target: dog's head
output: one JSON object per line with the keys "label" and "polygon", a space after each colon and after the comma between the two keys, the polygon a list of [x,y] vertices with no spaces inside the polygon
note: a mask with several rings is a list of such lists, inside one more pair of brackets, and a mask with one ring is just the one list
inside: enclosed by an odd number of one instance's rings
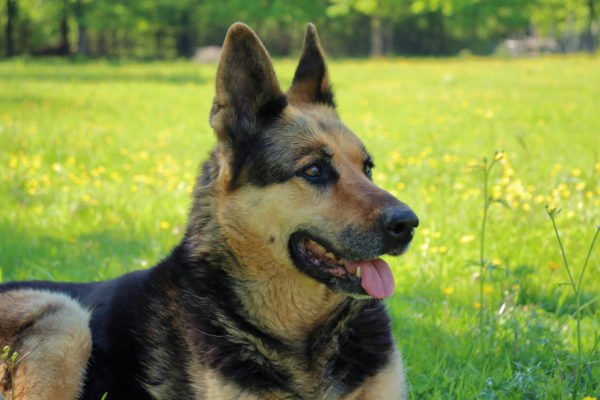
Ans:
{"label": "dog's head", "polygon": [[373,161],[362,143],[340,120],[336,112],[325,61],[315,27],[308,24],[303,52],[291,86],[286,94],[281,91],[267,51],[254,33],[245,25],[238,23],[231,27],[225,40],[216,78],[216,94],[210,118],[218,140],[212,160],[204,174],[204,185],[213,189],[217,223],[227,242],[227,246],[246,268],[255,280],[268,279],[277,274],[289,274],[290,278],[308,279],[316,285],[323,284],[335,292],[356,296],[388,297],[393,293],[394,280],[388,264],[379,258],[383,254],[398,255],[405,251],[412,239],[418,220],[410,208],[373,183],[371,177]]}

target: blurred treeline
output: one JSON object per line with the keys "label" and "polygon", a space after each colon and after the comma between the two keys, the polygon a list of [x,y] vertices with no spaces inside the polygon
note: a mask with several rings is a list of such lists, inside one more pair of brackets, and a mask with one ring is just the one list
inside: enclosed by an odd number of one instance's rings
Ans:
{"label": "blurred treeline", "polygon": [[391,54],[426,55],[451,55],[462,51],[477,54],[490,54],[505,38],[548,37],[556,44],[555,51],[594,51],[599,41],[599,19],[600,0],[293,0],[60,0],[0,0],[1,55],[81,55],[103,57],[159,58],[190,57],[200,47],[221,44],[228,26],[235,21],[245,21],[261,36],[272,54],[285,56],[298,50],[306,22],[311,21],[317,25],[328,53],[339,56],[375,56]]}

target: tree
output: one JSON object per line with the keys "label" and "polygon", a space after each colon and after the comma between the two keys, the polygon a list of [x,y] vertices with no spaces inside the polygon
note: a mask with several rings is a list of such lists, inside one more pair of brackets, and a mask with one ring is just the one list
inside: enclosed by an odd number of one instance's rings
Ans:
{"label": "tree", "polygon": [[76,0],[73,11],[77,23],[78,31],[77,49],[77,53],[83,55],[87,55],[89,52],[88,26],[88,21],[86,17],[86,11],[89,6],[88,2],[84,0]]}
{"label": "tree", "polygon": [[17,4],[17,0],[6,0],[7,17],[7,21],[5,29],[6,41],[6,56],[11,57],[15,54],[14,39],[14,33],[15,21],[17,17],[17,11],[18,13]]}
{"label": "tree", "polygon": [[595,0],[588,0],[587,3],[588,12],[588,16],[585,30],[583,39],[583,47],[591,53],[595,53],[595,42],[593,30],[593,24],[595,20],[596,16],[595,5]]}
{"label": "tree", "polygon": [[379,57],[392,50],[393,46],[393,27],[399,16],[399,12],[406,3],[406,1],[390,0],[333,0],[331,6],[327,8],[327,13],[330,17],[347,15],[351,10],[355,10],[364,15],[370,17],[370,53],[371,57]]}

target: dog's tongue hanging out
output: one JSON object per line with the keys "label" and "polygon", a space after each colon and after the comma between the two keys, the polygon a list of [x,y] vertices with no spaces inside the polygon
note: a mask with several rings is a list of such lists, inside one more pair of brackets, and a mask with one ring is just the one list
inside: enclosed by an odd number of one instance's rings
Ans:
{"label": "dog's tongue hanging out", "polygon": [[358,262],[354,262],[346,261],[346,268],[354,274],[360,266],[362,278],[362,287],[372,297],[380,299],[392,296],[394,291],[395,284],[393,275],[389,266],[383,259],[375,259]]}

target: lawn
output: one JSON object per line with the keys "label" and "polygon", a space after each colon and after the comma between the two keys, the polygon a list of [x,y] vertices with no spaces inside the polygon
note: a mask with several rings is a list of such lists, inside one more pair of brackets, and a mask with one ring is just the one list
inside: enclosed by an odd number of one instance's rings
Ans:
{"label": "lawn", "polygon": [[[575,56],[514,60],[468,58],[415,60],[333,61],[329,66],[341,118],[363,139],[375,159],[374,180],[412,207],[422,220],[409,253],[391,262],[397,280],[396,296],[386,300],[407,369],[411,399],[571,399],[577,386],[577,399],[600,397],[600,242],[591,254],[580,289],[580,353],[577,336],[577,302],[545,204],[562,209],[555,219],[576,285],[600,219],[600,57]],[[108,279],[131,270],[150,267],[174,246],[183,235],[195,174],[215,141],[207,121],[213,95],[215,65],[194,65],[184,62],[146,64],[15,60],[0,63],[0,280],[46,279],[76,281]],[[290,84],[295,64],[282,59],[274,64],[284,88]],[[483,207],[488,195],[493,200],[486,214],[485,241],[481,255]],[[482,166],[484,156],[491,165],[486,191]]]}

